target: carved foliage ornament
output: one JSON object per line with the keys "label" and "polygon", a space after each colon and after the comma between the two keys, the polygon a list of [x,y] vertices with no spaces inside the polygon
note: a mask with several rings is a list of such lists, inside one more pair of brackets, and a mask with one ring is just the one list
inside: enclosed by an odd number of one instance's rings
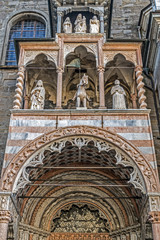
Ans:
{"label": "carved foliage ornament", "polygon": [[3,210],[9,210],[10,204],[10,196],[6,195],[0,195],[0,211]]}
{"label": "carved foliage ornament", "polygon": [[46,55],[48,60],[53,61],[56,65],[57,67],[58,52],[59,51],[50,51],[52,50],[48,51],[44,51],[43,50],[39,51],[27,51],[25,52],[24,61],[24,65],[28,64],[30,61],[34,61],[37,56],[41,54],[42,54]]}
{"label": "carved foliage ornament", "polygon": [[129,182],[134,185],[135,188],[139,189],[144,193],[146,193],[146,188],[143,179],[139,170],[135,166],[131,160],[130,158],[126,158],[119,150],[104,141],[99,140],[94,138],[86,137],[72,137],[66,139],[57,141],[51,144],[45,148],[33,158],[30,159],[21,172],[22,172],[20,176],[16,182],[15,183],[16,188],[15,186],[14,192],[18,191],[19,189],[23,188],[27,185],[26,184],[30,183],[29,178],[29,173],[27,172],[27,168],[31,166],[34,167],[40,164],[43,164],[43,159],[45,158],[44,153],[45,149],[51,152],[56,152],[61,153],[62,149],[65,148],[66,142],[70,142],[73,146],[77,146],[80,150],[83,146],[87,146],[90,141],[93,141],[94,145],[98,150],[100,152],[104,151],[108,152],[113,149],[115,150],[115,157],[117,161],[117,164],[121,164],[124,166],[130,166],[134,168],[134,170],[132,174],[131,173],[131,178]]}
{"label": "carved foliage ornament", "polygon": [[[145,159],[143,155],[134,147],[129,143],[122,138],[108,131],[99,128],[84,126],[80,126],[74,127],[61,128],[50,133],[46,134],[31,142],[18,153],[6,169],[2,177],[2,190],[11,190],[14,183],[14,192],[16,188],[15,182],[15,178],[16,178],[16,182],[20,182],[17,180],[22,176],[22,171],[24,177],[26,173],[24,169],[26,165],[33,161],[33,163],[35,162],[38,164],[42,163],[44,157],[43,154],[42,147],[44,151],[48,148],[55,151],[61,151],[65,142],[69,137],[74,136],[71,141],[80,148],[89,141],[93,140],[95,145],[98,149],[100,151],[105,148],[107,152],[107,150],[113,149],[117,152],[115,156],[118,164],[123,164],[127,166],[131,166],[134,168],[134,172],[132,173],[130,182],[137,184],[138,188],[141,188],[145,193],[144,179],[149,192],[154,192],[158,191],[158,181],[154,172],[149,164]],[[139,181],[144,183],[140,187]],[[62,138],[64,139],[59,141],[56,140]],[[77,136],[83,136],[81,139]],[[40,162],[35,161],[36,158]],[[137,179],[137,174],[139,175],[138,180]],[[44,149],[44,146],[49,145]],[[98,140],[99,137],[102,140]]]}

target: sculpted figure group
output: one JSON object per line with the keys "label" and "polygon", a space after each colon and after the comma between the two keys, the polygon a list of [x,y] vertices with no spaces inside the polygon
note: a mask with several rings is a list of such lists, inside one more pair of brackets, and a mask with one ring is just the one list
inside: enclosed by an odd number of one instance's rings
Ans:
{"label": "sculpted figure group", "polygon": [[[78,15],[74,24],[75,25],[74,30],[75,33],[86,33],[87,31],[86,17],[84,16],[81,15],[83,14],[78,14]],[[97,16],[93,16],[92,20],[91,18],[90,21],[90,33],[99,33],[100,24],[98,18],[97,20]],[[64,22],[63,25],[63,29],[64,33],[72,33],[72,25],[71,21],[69,17],[67,17]]]}
{"label": "sculpted figure group", "polygon": [[[36,110],[40,110],[44,109],[45,95],[45,89],[43,85],[43,81],[39,79],[36,85],[31,92],[31,109]],[[82,108],[88,109],[87,108],[87,100],[90,101],[90,99],[87,94],[86,91],[86,87],[88,84],[88,76],[84,74],[80,81],[80,82],[77,86],[77,91],[74,96],[73,101],[76,100],[76,105],[77,109]],[[124,89],[120,86],[120,82],[119,80],[115,80],[114,84],[116,84],[111,88],[111,92],[113,103],[112,108],[115,109],[126,109],[126,102],[125,98],[126,94]]]}

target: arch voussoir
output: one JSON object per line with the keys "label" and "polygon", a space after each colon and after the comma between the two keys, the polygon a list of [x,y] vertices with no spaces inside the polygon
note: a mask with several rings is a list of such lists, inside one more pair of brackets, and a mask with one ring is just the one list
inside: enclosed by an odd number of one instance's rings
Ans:
{"label": "arch voussoir", "polygon": [[[43,160],[43,152],[46,147],[55,142],[59,142],[63,139],[67,140],[68,138],[81,136],[85,136],[93,140],[94,138],[99,139],[103,143],[110,144],[116,153],[117,164],[121,164],[125,166],[132,166],[134,170],[131,176],[130,182],[136,187],[142,190],[145,184],[146,189],[143,193],[150,192],[157,192],[159,187],[157,177],[151,166],[140,151],[134,146],[123,138],[112,132],[105,130],[101,128],[86,126],[76,126],[72,127],[60,128],[51,132],[45,134],[39,137],[31,142],[22,149],[12,160],[8,166],[3,173],[2,178],[1,187],[2,191],[13,191],[13,187],[17,178],[19,178],[22,171],[26,166],[28,159],[34,162],[36,160],[33,158],[41,156],[38,163],[41,163]],[[140,178],[144,180],[143,186],[139,187],[141,181]],[[102,147],[101,151],[104,149]]]}

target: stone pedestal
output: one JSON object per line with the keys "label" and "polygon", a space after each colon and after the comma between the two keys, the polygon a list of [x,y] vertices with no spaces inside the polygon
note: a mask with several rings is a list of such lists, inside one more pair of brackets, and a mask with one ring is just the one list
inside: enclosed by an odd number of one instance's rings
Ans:
{"label": "stone pedestal", "polygon": [[0,240],[6,240],[7,238],[8,225],[11,219],[11,216],[10,211],[5,210],[1,210],[0,213]]}

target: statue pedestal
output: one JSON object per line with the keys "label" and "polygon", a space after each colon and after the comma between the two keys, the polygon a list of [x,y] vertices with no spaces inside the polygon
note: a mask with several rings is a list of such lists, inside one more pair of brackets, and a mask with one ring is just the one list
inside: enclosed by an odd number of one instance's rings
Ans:
{"label": "statue pedestal", "polygon": [[87,107],[76,107],[77,110],[87,110]]}

